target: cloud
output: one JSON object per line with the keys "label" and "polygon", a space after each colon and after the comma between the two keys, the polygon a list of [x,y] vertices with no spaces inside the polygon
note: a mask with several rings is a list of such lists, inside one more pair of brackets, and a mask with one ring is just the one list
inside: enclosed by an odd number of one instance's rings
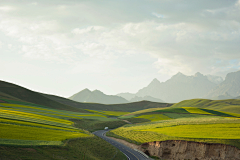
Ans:
{"label": "cloud", "polygon": [[[71,1],[38,1],[31,3],[19,3],[18,1],[4,2],[2,7],[0,7],[0,31],[6,35],[13,38],[18,42],[17,46],[21,46],[19,52],[23,57],[28,58],[78,65],[79,61],[83,62],[90,57],[95,59],[92,63],[100,60],[111,64],[118,63],[118,59],[130,55],[134,55],[137,57],[141,54],[149,55],[155,58],[154,66],[163,74],[173,74],[179,71],[189,74],[199,71],[207,73],[211,70],[218,72],[218,68],[232,66],[228,62],[234,59],[240,60],[239,52],[240,34],[240,12],[239,7],[240,1],[236,1],[214,0],[210,2],[206,0],[196,1],[187,0],[183,2],[175,1],[171,0],[167,1],[151,1],[148,3],[142,0],[138,1],[138,6],[135,2],[124,3],[121,1],[102,1],[102,3],[93,0],[89,1]],[[218,63],[220,59],[222,63]],[[90,68],[86,64],[85,67]]]}
{"label": "cloud", "polygon": [[238,0],[235,5],[238,7],[240,7],[240,0]]}
{"label": "cloud", "polygon": [[10,6],[0,6],[0,12],[9,12],[15,10],[15,8]]}

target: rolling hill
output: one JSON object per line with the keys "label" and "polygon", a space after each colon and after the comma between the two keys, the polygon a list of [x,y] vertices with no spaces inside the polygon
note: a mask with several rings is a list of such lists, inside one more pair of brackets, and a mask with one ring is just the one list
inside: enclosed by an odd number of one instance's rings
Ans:
{"label": "rolling hill", "polygon": [[67,110],[71,111],[82,112],[86,112],[86,111],[81,109],[75,108],[74,107],[62,104],[45,97],[41,94],[37,92],[32,91],[23,87],[10,83],[2,81],[0,81],[0,98],[11,100],[36,104],[44,106],[55,109]]}
{"label": "rolling hill", "polygon": [[194,99],[190,100],[185,100],[176,104],[175,104],[171,106],[172,108],[183,107],[194,107],[203,108],[212,109],[216,110],[229,112],[236,113],[240,114],[240,100],[238,99],[219,100],[218,100],[200,99]]}

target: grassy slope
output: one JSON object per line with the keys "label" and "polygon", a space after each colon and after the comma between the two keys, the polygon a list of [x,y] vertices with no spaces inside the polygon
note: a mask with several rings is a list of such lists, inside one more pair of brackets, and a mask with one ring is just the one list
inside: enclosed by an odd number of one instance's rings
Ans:
{"label": "grassy slope", "polygon": [[[17,85],[2,81],[0,81],[0,91],[4,97],[1,98],[7,98],[11,100],[19,100],[36,104],[46,106],[50,108],[57,109],[73,111],[78,112],[87,112],[83,110],[82,109],[73,107],[59,103],[43,96],[40,93],[36,92],[30,90]],[[8,95],[8,97],[5,96]],[[4,94],[6,95],[3,95]],[[12,97],[9,97],[10,96]]]}
{"label": "grassy slope", "polygon": [[[175,140],[182,140],[202,142],[217,143],[227,144],[235,146],[240,148],[240,139],[239,134],[240,130],[239,126],[240,120],[238,119],[232,119],[220,117],[216,117],[208,116],[209,117],[201,118],[198,117],[194,118],[183,118],[170,120],[166,120],[155,122],[138,124],[136,125],[127,125],[111,131],[106,135],[126,140],[133,143],[138,144],[154,141]],[[211,124],[210,130],[206,132],[207,125]],[[199,129],[197,130],[192,130],[191,125]],[[217,125],[222,125],[225,127],[217,127]],[[201,128],[203,131],[205,128],[205,132],[201,132]],[[235,135],[236,136],[231,138],[231,135]],[[217,132],[217,135],[212,135]]]}
{"label": "grassy slope", "polygon": [[85,160],[126,160],[127,158],[117,149],[107,142],[98,137],[94,136],[95,137],[89,137],[70,140],[65,146],[28,146],[24,147],[14,146],[0,146],[0,159],[9,160],[21,159],[28,160],[51,160],[55,159],[74,160],[84,159]]}
{"label": "grassy slope", "polygon": [[199,99],[194,99],[190,100],[185,100],[176,104],[175,104],[171,106],[172,108],[183,107],[193,107],[204,108],[216,110],[228,112],[236,113],[240,114],[240,100],[238,99],[221,100],[217,100]]}

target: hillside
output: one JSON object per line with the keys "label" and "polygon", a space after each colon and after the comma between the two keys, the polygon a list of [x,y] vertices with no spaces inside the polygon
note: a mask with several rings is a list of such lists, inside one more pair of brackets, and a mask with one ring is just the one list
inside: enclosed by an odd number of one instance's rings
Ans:
{"label": "hillside", "polygon": [[10,83],[2,81],[0,81],[0,98],[20,101],[27,102],[44,106],[55,109],[67,110],[71,111],[82,112],[86,112],[86,111],[66,105],[62,104],[45,97],[39,93],[37,92],[32,91],[23,87]]}
{"label": "hillside", "polygon": [[130,102],[125,99],[119,96],[111,95],[107,95],[102,92],[98,90],[90,91],[89,89],[85,89],[77,93],[70,97],[68,98],[70,99],[79,102],[85,102],[94,103],[109,104],[113,104],[126,103]]}
{"label": "hillside", "polygon": [[183,107],[194,107],[203,108],[212,109],[216,110],[229,112],[236,113],[240,114],[240,100],[238,99],[221,100],[217,100],[199,99],[193,99],[191,100],[185,100],[176,104],[175,104],[171,106],[172,108]]}

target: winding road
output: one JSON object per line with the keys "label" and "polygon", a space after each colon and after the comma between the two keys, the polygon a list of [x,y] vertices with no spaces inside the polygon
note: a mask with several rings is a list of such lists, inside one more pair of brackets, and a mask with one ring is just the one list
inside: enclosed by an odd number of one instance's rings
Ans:
{"label": "winding road", "polygon": [[150,160],[150,157],[149,159],[139,152],[132,149],[110,138],[105,135],[107,131],[105,130],[100,130],[92,133],[99,137],[103,139],[111,144],[117,148],[122,152],[128,157],[128,160]]}

